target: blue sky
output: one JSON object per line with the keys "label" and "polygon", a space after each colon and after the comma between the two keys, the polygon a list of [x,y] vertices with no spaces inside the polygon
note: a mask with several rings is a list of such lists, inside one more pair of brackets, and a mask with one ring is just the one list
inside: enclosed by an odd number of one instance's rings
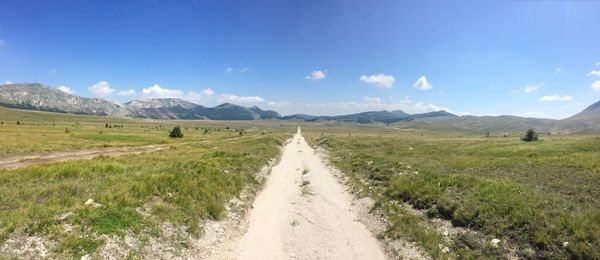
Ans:
{"label": "blue sky", "polygon": [[0,0],[0,82],[39,82],[87,97],[97,96],[121,102],[139,98],[160,97],[179,97],[207,106],[227,102],[273,109],[283,114],[300,113],[326,115],[385,109],[400,109],[413,113],[444,109],[459,114],[491,115],[506,114],[554,118],[568,117],[600,99],[600,1],[354,1],[350,0],[292,1],[18,1]]}

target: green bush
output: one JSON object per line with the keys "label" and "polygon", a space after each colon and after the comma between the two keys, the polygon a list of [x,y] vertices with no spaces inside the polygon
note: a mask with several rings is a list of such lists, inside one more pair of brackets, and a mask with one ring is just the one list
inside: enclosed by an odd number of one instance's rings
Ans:
{"label": "green bush", "polygon": [[183,136],[183,132],[182,134],[181,130],[179,126],[175,126],[177,127],[174,127],[172,131],[170,132],[169,137],[174,138],[182,138]]}
{"label": "green bush", "polygon": [[538,141],[538,135],[533,129],[529,129],[526,133],[521,139],[523,141],[527,142],[534,141]]}

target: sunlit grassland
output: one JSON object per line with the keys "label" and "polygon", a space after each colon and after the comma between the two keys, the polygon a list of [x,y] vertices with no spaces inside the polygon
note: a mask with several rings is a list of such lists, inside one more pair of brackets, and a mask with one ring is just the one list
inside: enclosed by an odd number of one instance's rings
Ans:
{"label": "sunlit grassland", "polygon": [[[402,237],[418,243],[436,257],[448,256],[441,252],[439,244],[448,245],[456,256],[481,258],[502,256],[506,251],[491,247],[489,241],[493,238],[498,238],[516,246],[516,253],[523,257],[574,258],[596,258],[600,257],[600,161],[600,135],[562,135],[542,136],[540,142],[524,143],[516,137],[489,137],[451,133],[441,133],[417,131],[396,131],[388,126],[376,128],[352,127],[338,128],[333,131],[318,127],[303,129],[311,142],[328,150],[331,156],[331,161],[352,179],[356,188],[363,190],[363,194],[377,199],[380,206],[386,210],[391,224],[387,235]],[[418,209],[428,210],[426,215],[450,220],[454,226],[466,227],[485,235],[486,241],[478,241],[470,237],[460,237],[451,243],[446,243],[443,238],[426,225],[426,217],[413,216],[405,210],[393,206],[395,200],[405,202]]]}
{"label": "sunlit grassland", "polygon": [[[250,132],[270,132],[293,128],[276,122],[264,121],[235,121],[173,120],[147,120],[107,117],[76,115],[11,109],[0,107],[0,157],[28,154],[39,152],[48,152],[85,149],[89,148],[135,146],[155,144],[168,144],[221,139],[225,133],[232,137],[238,136],[239,131]],[[173,139],[168,137],[169,132],[175,125],[180,125],[185,135],[183,139]]]}
{"label": "sunlit grassland", "polygon": [[[171,144],[170,148],[156,152],[114,157],[104,156],[89,160],[79,160],[31,166],[14,170],[0,170],[0,248],[10,237],[42,237],[56,245],[51,248],[51,256],[57,257],[80,256],[94,252],[105,242],[101,235],[122,236],[128,231],[138,235],[161,234],[160,224],[167,222],[184,227],[190,234],[201,235],[200,221],[207,219],[219,219],[224,216],[226,203],[237,196],[245,189],[255,192],[262,183],[256,175],[264,165],[279,155],[281,143],[292,135],[296,128],[271,122],[157,121],[69,115],[12,110],[0,108],[0,121],[5,122],[0,127],[0,156],[10,156],[34,152],[68,150],[94,147],[143,145],[160,143]],[[168,139],[168,132],[174,125],[182,125],[184,138]],[[96,207],[84,204],[89,198],[102,206]],[[105,128],[107,123],[118,127]]]}

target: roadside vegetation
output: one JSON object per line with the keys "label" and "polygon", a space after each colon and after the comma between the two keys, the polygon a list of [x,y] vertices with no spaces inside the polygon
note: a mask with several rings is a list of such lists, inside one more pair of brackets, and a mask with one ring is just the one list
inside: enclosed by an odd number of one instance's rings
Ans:
{"label": "roadside vegetation", "polygon": [[[114,157],[104,156],[89,160],[80,160],[30,166],[13,170],[0,170],[0,257],[33,257],[18,252],[39,238],[47,248],[46,256],[59,258],[91,255],[105,244],[107,237],[122,237],[131,233],[143,247],[150,237],[161,236],[166,222],[194,236],[200,236],[203,232],[200,223],[205,220],[218,220],[225,216],[228,201],[239,197],[243,190],[255,192],[263,180],[256,175],[264,165],[279,155],[279,148],[283,141],[291,136],[292,131],[284,127],[276,129],[239,122],[220,122],[220,126],[210,122],[194,121],[180,127],[185,136],[170,142],[169,133],[176,121],[168,125],[163,122],[127,120],[111,123],[120,126],[109,128],[105,118],[64,115],[54,115],[55,121],[41,121],[21,115],[1,114],[0,118],[15,116],[21,118],[18,125],[4,123],[0,128],[2,137],[14,136],[0,147],[3,156],[45,150],[46,142],[65,140],[65,144],[50,147],[55,150],[82,148],[107,145],[123,146],[160,143],[172,143],[170,149],[149,153]],[[75,118],[81,127],[69,127],[70,133],[64,134],[65,123]],[[244,124],[245,129],[254,129],[241,136],[233,130]],[[33,117],[39,113],[24,113]],[[141,126],[157,129],[150,131]],[[135,251],[128,256],[136,257]],[[182,241],[181,247],[188,246]]]}
{"label": "roadside vegetation", "polygon": [[[377,208],[385,212],[389,226],[384,236],[396,237],[415,242],[436,258],[492,258],[514,256],[533,258],[568,258],[591,259],[600,257],[600,160],[600,135],[558,135],[546,136],[538,142],[524,142],[519,137],[493,136],[489,137],[459,134],[412,131],[395,131],[391,128],[376,128],[345,128],[342,134],[340,129],[328,132],[322,128],[303,128],[304,133],[311,132],[307,139],[329,152],[331,162],[347,176],[352,186],[360,195],[375,198]],[[456,228],[461,228],[469,231],[450,238],[429,224],[436,219],[444,219]],[[530,132],[525,136],[538,137]]]}

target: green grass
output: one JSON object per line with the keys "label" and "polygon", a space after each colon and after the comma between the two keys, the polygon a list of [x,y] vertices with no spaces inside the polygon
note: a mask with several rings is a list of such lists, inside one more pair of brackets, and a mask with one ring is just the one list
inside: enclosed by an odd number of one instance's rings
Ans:
{"label": "green grass", "polygon": [[[600,159],[600,138],[596,135],[541,136],[541,142],[525,143],[516,138],[487,138],[470,135],[403,131],[384,131],[380,129],[344,129],[353,134],[320,134],[324,129],[302,130],[310,133],[310,141],[327,149],[331,154],[331,161],[351,178],[356,189],[363,190],[363,195],[374,197],[386,212],[391,223],[388,234],[417,242],[435,257],[448,257],[439,251],[438,245],[446,243],[426,225],[426,217],[412,216],[390,202],[396,200],[406,202],[419,209],[427,210],[427,216],[448,219],[455,225],[477,231],[485,236],[486,241],[496,238],[502,238],[516,245],[518,254],[525,257],[546,258],[600,258],[600,228]],[[470,237],[460,237],[450,245],[455,257],[501,257],[504,252]],[[563,242],[569,242],[565,248]]]}
{"label": "green grass", "polygon": [[[270,160],[278,156],[280,144],[292,134],[291,128],[286,126],[274,128],[267,122],[172,122],[125,120],[116,122],[124,128],[105,128],[104,118],[52,114],[56,127],[49,121],[37,121],[38,112],[16,111],[14,117],[22,118],[19,125],[0,125],[1,136],[10,138],[0,146],[0,154],[7,156],[32,152],[87,148],[105,146],[127,146],[160,143],[173,143],[170,149],[136,155],[128,155],[115,157],[103,156],[90,160],[80,160],[31,166],[14,170],[0,170],[0,246],[12,235],[40,236],[52,240],[56,246],[52,250],[55,257],[80,256],[95,252],[104,242],[100,235],[122,236],[128,231],[139,236],[143,233],[160,234],[160,224],[166,221],[185,228],[190,234],[199,235],[203,232],[198,224],[204,219],[221,219],[225,214],[226,203],[246,188],[254,193],[261,184],[255,175]],[[185,137],[174,140],[168,137],[168,130],[176,124],[181,124]],[[64,133],[64,123],[76,117],[79,123],[68,134]],[[89,198],[102,205],[97,207],[83,205]],[[234,130],[247,128],[245,135],[239,136]],[[69,232],[65,230],[65,225],[72,226],[73,230]],[[211,129],[208,134],[204,134],[203,128]],[[140,212],[147,212],[150,216],[145,216]],[[145,126],[155,129],[150,131]]]}
{"label": "green grass", "polygon": [[[289,124],[278,124],[268,121],[214,121],[192,120],[148,120],[78,115],[19,110],[0,107],[0,139],[2,143],[0,147],[0,157],[20,155],[42,152],[49,152],[106,147],[116,147],[137,146],[155,144],[172,144],[199,141],[216,140],[226,137],[239,137],[238,131],[242,129],[251,134],[287,131],[293,131]],[[181,126],[185,138],[168,138],[169,132],[177,125]],[[111,128],[106,128],[106,124],[110,124]]]}

